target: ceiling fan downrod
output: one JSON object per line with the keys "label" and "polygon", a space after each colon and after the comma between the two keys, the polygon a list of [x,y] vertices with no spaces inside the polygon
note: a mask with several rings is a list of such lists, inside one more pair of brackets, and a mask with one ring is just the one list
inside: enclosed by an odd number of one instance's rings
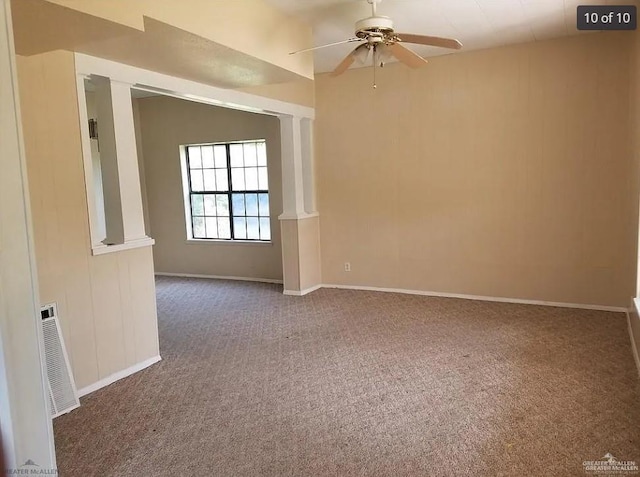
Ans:
{"label": "ceiling fan downrod", "polygon": [[368,3],[372,5],[372,16],[374,16],[375,17],[377,13],[377,4],[381,2],[381,0],[367,0]]}

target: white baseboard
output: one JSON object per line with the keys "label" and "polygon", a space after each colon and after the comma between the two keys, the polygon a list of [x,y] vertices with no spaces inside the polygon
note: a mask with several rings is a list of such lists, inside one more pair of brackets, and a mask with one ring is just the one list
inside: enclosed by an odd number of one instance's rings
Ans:
{"label": "white baseboard", "polygon": [[638,299],[634,299],[635,312],[627,312],[628,330],[631,342],[634,358],[638,372],[640,378],[640,356],[639,351],[636,344],[636,339],[633,332],[633,328],[631,324],[631,319],[640,319],[640,311]]}
{"label": "white baseboard", "polygon": [[200,278],[209,279],[228,280],[243,281],[258,282],[267,283],[282,284],[283,280],[263,278],[229,276],[207,275],[197,274],[175,273],[155,272],[156,277],[157,276],[181,277],[188,278]]}
{"label": "white baseboard", "polygon": [[295,296],[302,296],[306,295],[323,287],[324,285],[320,284],[303,290],[298,291],[296,290],[284,290],[283,293],[284,295]]}
{"label": "white baseboard", "polygon": [[[625,307],[609,306],[605,305],[583,304],[524,299],[463,294],[440,292],[405,289],[350,285],[330,284],[320,284],[300,291],[294,290],[284,290],[282,294],[292,296],[303,296],[322,288],[330,288],[356,290],[385,292],[460,299],[521,304],[567,308],[582,309],[602,311],[627,313],[629,309]],[[156,276],[165,276],[214,279],[247,281],[282,284],[282,280],[256,278],[187,274],[156,272]]]}
{"label": "white baseboard", "polygon": [[427,296],[496,302],[545,306],[567,308],[595,310],[600,311],[617,312],[628,313],[629,309],[624,307],[609,306],[603,305],[581,304],[561,302],[552,302],[548,301],[498,297],[462,294],[405,289],[351,285],[329,284],[320,284],[301,291],[291,290],[284,290],[282,294],[293,296],[302,296],[322,288],[328,288],[369,291],[396,293]]}
{"label": "white baseboard", "polygon": [[158,355],[121,371],[115,373],[97,382],[78,390],[78,395],[81,397],[91,393],[99,389],[109,385],[119,380],[129,376],[150,366],[160,361],[161,357]]}
{"label": "white baseboard", "polygon": [[361,286],[357,286],[333,284],[324,284],[320,287],[327,288],[331,288],[357,290],[373,291],[397,293],[428,296],[450,298],[495,302],[499,302],[557,307],[595,310],[615,312],[628,312],[628,308],[611,306],[584,304],[579,304],[522,299],[512,298],[484,296],[461,294],[403,289]]}

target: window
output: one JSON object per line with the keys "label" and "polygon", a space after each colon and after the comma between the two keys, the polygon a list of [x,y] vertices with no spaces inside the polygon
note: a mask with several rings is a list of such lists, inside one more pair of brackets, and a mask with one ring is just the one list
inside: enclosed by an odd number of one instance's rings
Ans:
{"label": "window", "polygon": [[189,145],[184,147],[186,192],[188,203],[185,208],[187,212],[187,227],[191,239],[271,241],[266,144],[264,140],[246,142],[198,145]]}

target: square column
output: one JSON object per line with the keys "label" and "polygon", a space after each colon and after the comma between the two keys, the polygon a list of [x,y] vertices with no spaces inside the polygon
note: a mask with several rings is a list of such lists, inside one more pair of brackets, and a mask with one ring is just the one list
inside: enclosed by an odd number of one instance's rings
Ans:
{"label": "square column", "polygon": [[282,160],[283,212],[280,216],[283,248],[284,293],[290,295],[304,295],[320,287],[321,283],[320,262],[319,218],[315,208],[315,177],[313,163],[312,120],[293,116],[280,116],[281,126]]}
{"label": "square column", "polygon": [[105,244],[120,244],[146,238],[141,192],[130,85],[125,83],[102,77],[92,77],[92,81],[96,86],[96,104],[97,108],[100,151],[100,161],[102,173],[107,238]]}

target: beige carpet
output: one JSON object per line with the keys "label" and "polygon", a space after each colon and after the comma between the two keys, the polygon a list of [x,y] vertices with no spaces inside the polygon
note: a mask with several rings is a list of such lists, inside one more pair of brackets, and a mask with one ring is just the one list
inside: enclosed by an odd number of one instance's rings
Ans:
{"label": "beige carpet", "polygon": [[622,460],[640,460],[640,389],[624,314],[358,291],[320,290],[303,298],[283,296],[279,285],[192,279],[159,278],[157,282],[162,362],[82,399],[82,407],[54,421],[60,475],[65,476],[93,476],[584,476],[582,461],[600,459],[607,451]]}

